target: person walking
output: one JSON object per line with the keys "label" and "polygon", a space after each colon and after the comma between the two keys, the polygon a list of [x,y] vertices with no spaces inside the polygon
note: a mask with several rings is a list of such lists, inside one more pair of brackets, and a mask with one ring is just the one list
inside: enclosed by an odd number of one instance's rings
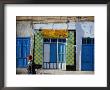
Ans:
{"label": "person walking", "polygon": [[27,71],[28,69],[28,74],[36,74],[35,68],[36,66],[33,60],[32,59],[32,55],[29,55],[28,58],[28,66]]}
{"label": "person walking", "polygon": [[32,55],[29,55],[28,58],[28,67],[27,65],[28,74],[32,74]]}

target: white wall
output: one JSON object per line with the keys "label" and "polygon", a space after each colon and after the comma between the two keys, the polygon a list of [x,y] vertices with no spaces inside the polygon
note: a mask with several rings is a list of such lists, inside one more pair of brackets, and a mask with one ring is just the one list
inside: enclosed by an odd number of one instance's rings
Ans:
{"label": "white wall", "polygon": [[[53,23],[50,23],[50,24],[35,24],[33,26],[34,29],[67,29],[67,27],[68,27],[68,29],[75,29],[75,22],[68,23],[68,25],[66,23],[55,23],[53,24]],[[69,26],[69,27],[68,27]]]}
{"label": "white wall", "polygon": [[17,28],[17,34],[16,32],[17,36],[18,37],[29,37],[33,35],[31,22],[29,21],[17,21],[17,25],[16,30]]}

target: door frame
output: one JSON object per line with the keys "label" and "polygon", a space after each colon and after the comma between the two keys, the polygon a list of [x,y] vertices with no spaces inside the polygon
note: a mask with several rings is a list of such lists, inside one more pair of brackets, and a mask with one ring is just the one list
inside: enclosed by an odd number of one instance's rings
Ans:
{"label": "door frame", "polygon": [[[43,69],[59,69],[58,66],[59,65],[59,61],[57,60],[59,60],[58,53],[58,44],[59,44],[58,40],[62,38],[56,38],[57,40],[57,42],[51,42],[51,39],[53,38],[47,38],[45,39],[50,39],[50,42],[44,42],[45,37],[44,39],[43,37],[43,60],[42,65]],[[44,44],[53,44],[51,43],[56,43],[57,45],[57,55],[56,59],[57,57],[56,68],[50,68],[50,64],[51,62],[44,62]],[[65,43],[63,42],[60,44],[65,44],[65,54],[64,58],[65,62],[64,64],[66,65],[66,40]],[[44,67],[44,63],[47,63],[45,64],[49,63],[49,68],[44,68],[43,65]],[[65,40],[67,39],[65,38],[64,38]],[[61,65],[62,66],[63,62]],[[62,69],[64,68],[60,68]],[[50,57],[49,56],[49,58],[50,58]],[[65,65],[65,67],[66,67],[66,66]]]}

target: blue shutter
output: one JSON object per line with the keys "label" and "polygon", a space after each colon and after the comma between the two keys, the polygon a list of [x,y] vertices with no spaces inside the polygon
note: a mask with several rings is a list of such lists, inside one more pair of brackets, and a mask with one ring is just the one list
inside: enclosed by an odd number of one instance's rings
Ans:
{"label": "blue shutter", "polygon": [[17,37],[16,40],[16,67],[19,68],[17,67],[22,68],[23,68],[27,66],[27,57],[30,53],[30,38],[21,37]]}
{"label": "blue shutter", "polygon": [[65,52],[65,44],[58,44],[58,53],[59,57],[58,55],[59,59],[59,62],[64,62]]}

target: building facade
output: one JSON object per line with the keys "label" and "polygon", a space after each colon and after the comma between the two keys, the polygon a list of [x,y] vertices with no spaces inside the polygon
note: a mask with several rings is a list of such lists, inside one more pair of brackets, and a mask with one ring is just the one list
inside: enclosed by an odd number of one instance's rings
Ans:
{"label": "building facade", "polygon": [[79,70],[88,71],[94,71],[94,21],[86,20],[82,21],[74,20],[67,22],[52,22],[54,21],[48,22],[42,22],[42,21],[39,23],[35,21],[34,22],[30,20],[17,20],[16,23],[17,27],[16,28],[16,52],[17,50],[16,57],[16,64],[17,68],[25,68],[27,65],[27,56],[31,54],[35,58],[33,58],[36,65],[44,69],[55,69],[66,70],[81,71]]}

